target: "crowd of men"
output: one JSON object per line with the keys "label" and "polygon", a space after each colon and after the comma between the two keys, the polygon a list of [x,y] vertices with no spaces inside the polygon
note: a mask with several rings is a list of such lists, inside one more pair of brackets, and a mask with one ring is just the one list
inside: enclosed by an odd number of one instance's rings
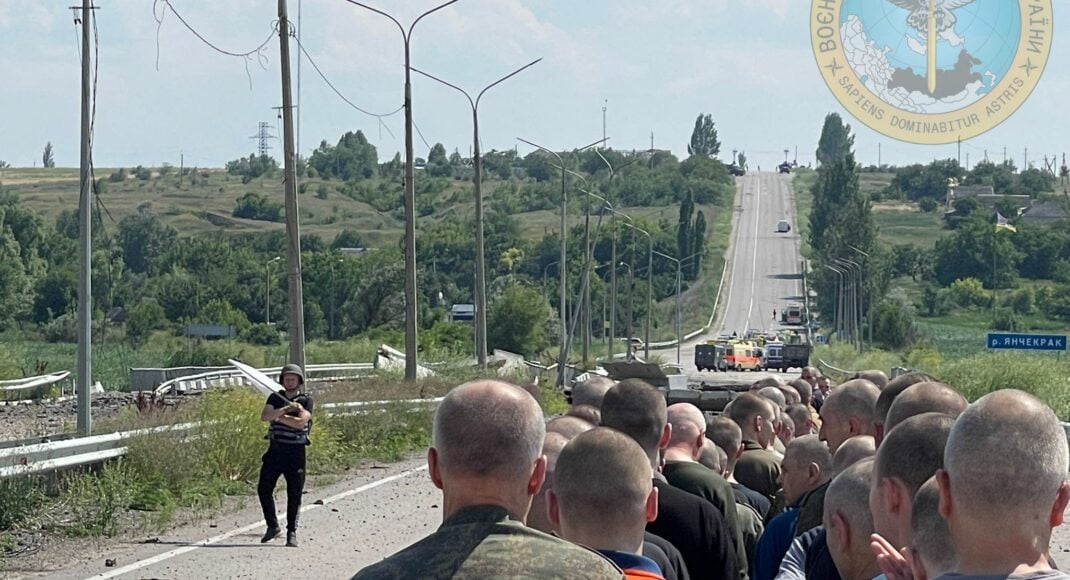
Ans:
{"label": "crowd of men", "polygon": [[1056,568],[1049,554],[1052,531],[1061,524],[1070,496],[1070,452],[1062,425],[1049,407],[1022,390],[995,391],[971,404],[953,387],[919,372],[888,379],[882,372],[864,372],[835,387],[813,367],[791,383],[767,377],[733,399],[722,414],[708,417],[690,403],[667,404],[665,393],[639,380],[612,381],[598,376],[574,386],[570,412],[547,422],[530,392],[502,381],[464,383],[446,395],[436,412],[428,461],[431,480],[442,492],[443,523],[434,534],[358,573],[354,578],[507,578],[785,580],[965,580],[969,579],[1070,580]]}

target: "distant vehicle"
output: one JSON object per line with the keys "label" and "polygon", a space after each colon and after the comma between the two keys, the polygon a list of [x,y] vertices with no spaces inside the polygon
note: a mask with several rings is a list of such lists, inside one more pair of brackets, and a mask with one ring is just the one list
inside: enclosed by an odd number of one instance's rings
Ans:
{"label": "distant vehicle", "polygon": [[804,324],[804,307],[799,304],[789,304],[782,314],[782,322],[787,325],[797,326]]}
{"label": "distant vehicle", "polygon": [[696,368],[700,371],[707,371],[722,372],[728,370],[725,359],[727,349],[729,345],[710,340],[710,343],[697,345],[695,351],[695,362]]}
{"label": "distant vehicle", "polygon": [[777,233],[785,233],[790,232],[791,228],[790,223],[786,220],[780,220],[777,225]]}
{"label": "distant vehicle", "polygon": [[790,174],[793,168],[792,164],[788,162],[785,162],[778,166],[778,172],[781,174]]}
{"label": "distant vehicle", "polygon": [[783,350],[785,346],[781,341],[767,341],[765,344],[762,358],[760,366],[762,370],[777,370],[784,373],[783,360]]}
{"label": "distant vehicle", "polygon": [[803,342],[796,344],[785,344],[782,351],[782,357],[783,372],[795,368],[801,369],[810,365],[810,356],[812,348],[810,344]]}
{"label": "distant vehicle", "polygon": [[752,371],[759,371],[761,363],[759,353],[760,349],[753,343],[747,342],[736,342],[726,346],[725,364],[728,370],[741,371],[747,370]]}
{"label": "distant vehicle", "polygon": [[742,176],[746,174],[746,169],[738,166],[734,164],[729,166],[729,171],[731,175],[736,176]]}

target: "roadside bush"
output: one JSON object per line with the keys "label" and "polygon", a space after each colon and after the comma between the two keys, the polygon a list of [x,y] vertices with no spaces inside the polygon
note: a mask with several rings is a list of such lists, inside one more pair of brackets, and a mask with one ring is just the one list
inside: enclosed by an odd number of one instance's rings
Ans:
{"label": "roadside bush", "polygon": [[135,494],[135,479],[123,460],[105,464],[99,473],[83,473],[75,476],[66,482],[64,497],[60,504],[64,507],[68,517],[57,526],[64,532],[73,536],[114,536],[120,532],[121,517],[132,504]]}
{"label": "roadside bush", "polygon": [[168,323],[164,310],[156,301],[142,302],[130,309],[126,324],[126,333],[128,340],[132,343],[139,343],[149,336],[153,331],[165,328]]}
{"label": "roadside bush", "polygon": [[47,500],[36,477],[28,476],[26,477],[15,477],[0,479],[0,532],[15,529],[34,516]]}
{"label": "roadside bush", "polygon": [[53,319],[42,326],[41,331],[42,336],[47,342],[56,343],[76,343],[78,339],[77,324],[77,319],[76,315],[68,313]]}
{"label": "roadside bush", "polygon": [[884,301],[877,305],[874,312],[874,326],[873,335],[876,342],[889,349],[900,349],[912,344],[916,336],[915,325],[915,319],[912,307],[904,301],[892,299]]}
{"label": "roadside bush", "polygon": [[1033,394],[1048,404],[1063,421],[1070,420],[1070,393],[1066,388],[1066,378],[1070,373],[1070,364],[1049,355],[1033,355],[1017,353],[985,353],[967,357],[953,359],[942,364],[937,374],[941,380],[953,386],[971,401],[996,390],[1011,388],[1019,389]]}
{"label": "roadside bush", "polygon": [[283,210],[282,204],[272,202],[263,196],[255,192],[249,192],[236,200],[236,204],[232,212],[233,217],[263,221],[278,222],[282,220]]}
{"label": "roadside bush", "polygon": [[943,316],[950,312],[954,307],[954,303],[950,295],[950,290],[931,284],[923,288],[922,302],[926,315],[931,317],[938,316]]}
{"label": "roadside bush", "polygon": [[1015,332],[1024,330],[1022,321],[1013,309],[1009,308],[998,308],[994,313],[990,325],[990,329],[997,330]]}
{"label": "roadside bush", "polygon": [[241,338],[245,341],[256,345],[269,346],[279,345],[281,341],[281,335],[275,326],[267,324],[258,323],[250,326],[241,334]]}
{"label": "roadside bush", "polygon": [[930,213],[936,211],[940,204],[934,199],[930,197],[927,197],[920,200],[919,207],[922,212]]}
{"label": "roadside bush", "polygon": [[1032,315],[1036,310],[1036,295],[1032,288],[1027,287],[1013,293],[1008,301],[1010,307],[1014,313],[1024,315]]}
{"label": "roadside bush", "polygon": [[949,286],[950,296],[953,302],[957,305],[964,308],[987,307],[991,304],[991,294],[985,290],[982,282],[975,278],[963,278],[955,281]]}

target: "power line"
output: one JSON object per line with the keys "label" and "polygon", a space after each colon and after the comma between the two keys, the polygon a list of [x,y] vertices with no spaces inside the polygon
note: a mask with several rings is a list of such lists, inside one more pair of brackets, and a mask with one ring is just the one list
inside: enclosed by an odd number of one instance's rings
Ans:
{"label": "power line", "polygon": [[404,105],[400,106],[396,109],[388,113],[375,113],[358,106],[339,91],[333,83],[329,80],[309,53],[305,48],[299,37],[296,41],[300,51],[309,62],[320,77],[337,96],[352,108],[366,115],[376,118],[380,122],[381,127],[385,128],[392,138],[396,138],[393,133],[383,122],[382,119],[396,114],[400,112],[404,109]]}
{"label": "power line", "polygon": [[[153,9],[153,16],[157,24],[157,51],[156,60],[157,72],[159,68],[159,61],[160,47],[159,36],[166,13],[169,9],[183,25],[188,30],[205,45],[224,55],[243,59],[251,91],[252,87],[252,81],[248,66],[250,60],[254,54],[262,68],[266,68],[268,59],[262,52],[274,38],[278,28],[278,22],[273,20],[272,30],[266,40],[255,48],[245,52],[233,52],[221,48],[207,39],[185,20],[182,16],[174,7],[169,0],[154,0]],[[157,16],[157,6],[164,5]]]}

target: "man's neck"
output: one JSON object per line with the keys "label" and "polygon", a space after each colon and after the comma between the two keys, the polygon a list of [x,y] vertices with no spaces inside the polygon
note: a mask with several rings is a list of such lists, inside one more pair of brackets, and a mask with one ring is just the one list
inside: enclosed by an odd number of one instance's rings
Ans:
{"label": "man's neck", "polygon": [[668,447],[665,451],[665,457],[666,461],[679,462],[685,462],[694,463],[695,461],[691,453],[691,449],[687,447],[678,446],[676,447]]}
{"label": "man's neck", "polygon": [[284,389],[283,394],[287,399],[291,400],[295,398],[301,394],[300,388],[292,390],[288,390]]}
{"label": "man's neck", "polygon": [[769,445],[763,445],[759,437],[756,433],[744,433],[743,438],[744,442],[749,442],[754,443],[758,445],[763,449],[767,449]]}
{"label": "man's neck", "polygon": [[579,526],[571,526],[566,520],[561,521],[561,536],[571,542],[597,550],[606,550],[641,555],[644,535],[643,528],[628,530],[615,529],[611,530],[604,527],[592,526],[590,530]]}
{"label": "man's neck", "polygon": [[1017,575],[1040,571],[1050,570],[1047,555],[1040,549],[1050,543],[1040,538],[1007,537],[1000,534],[992,534],[990,529],[976,527],[977,532],[976,537],[957,537],[954,542],[956,548],[958,564],[955,572],[965,575]]}
{"label": "man's neck", "polygon": [[489,505],[498,506],[508,511],[511,516],[525,522],[531,506],[532,497],[525,494],[510,494],[506,491],[508,487],[516,485],[497,482],[490,484],[486,482],[478,483],[470,479],[455,482],[451,485],[445,485],[443,489],[443,520],[447,520],[459,511],[465,508],[482,505]]}

